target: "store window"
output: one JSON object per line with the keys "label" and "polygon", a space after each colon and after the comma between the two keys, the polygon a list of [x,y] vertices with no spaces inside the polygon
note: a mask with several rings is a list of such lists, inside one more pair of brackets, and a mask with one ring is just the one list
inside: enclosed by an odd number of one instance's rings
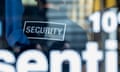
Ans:
{"label": "store window", "polygon": [[2,35],[2,22],[0,20],[0,38]]}

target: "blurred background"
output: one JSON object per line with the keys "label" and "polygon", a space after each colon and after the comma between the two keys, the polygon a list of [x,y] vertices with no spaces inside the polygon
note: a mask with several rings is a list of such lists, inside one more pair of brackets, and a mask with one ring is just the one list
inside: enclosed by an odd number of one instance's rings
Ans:
{"label": "blurred background", "polygon": [[[65,4],[66,6],[70,6],[67,12],[67,15],[70,19],[81,27],[84,28],[82,29],[86,31],[84,32],[87,32],[87,36],[89,41],[97,41],[99,44],[99,48],[102,50],[104,50],[105,45],[104,44],[106,39],[107,39],[112,36],[113,39],[117,39],[119,44],[117,45],[119,45],[118,48],[118,53],[119,51],[120,52],[120,40],[119,36],[120,38],[120,25],[118,25],[118,30],[116,32],[109,34],[106,33],[102,31],[99,33],[94,33],[92,30],[92,26],[88,20],[87,18],[94,13],[98,11],[101,11],[116,7],[119,8],[117,4],[120,1],[118,0],[72,0],[72,2],[69,2],[70,1],[68,0],[63,0],[65,1],[69,1],[66,3]],[[1,1],[0,4],[0,48],[4,48],[8,47],[8,45],[5,38],[5,13],[4,15],[5,11],[4,13],[5,9],[4,2],[3,0],[0,0]],[[37,5],[36,1],[34,0],[22,0],[22,4],[23,4],[25,8],[34,7]],[[120,64],[120,61],[118,61],[118,64]],[[120,53],[119,54],[120,57]],[[28,13],[29,15],[29,12]]]}
{"label": "blurred background", "polygon": [[[68,3],[65,4],[67,5],[71,5],[70,9],[68,9],[69,11],[67,12],[67,16],[73,21],[75,22],[84,29],[87,33],[88,39],[93,41],[97,41],[98,42],[100,47],[99,48],[105,47],[104,46],[104,40],[113,35],[114,35],[114,39],[119,39],[119,25],[118,27],[118,31],[116,33],[108,34],[103,32],[99,33],[94,33],[91,31],[92,27],[90,24],[89,22],[88,24],[87,17],[88,17],[94,13],[98,11],[100,11],[116,7],[118,8],[117,2],[118,4],[119,0],[72,0],[72,2]],[[22,0],[23,5],[26,7],[32,6],[36,6],[38,4],[34,1],[36,0]],[[67,0],[63,0],[65,1]]]}

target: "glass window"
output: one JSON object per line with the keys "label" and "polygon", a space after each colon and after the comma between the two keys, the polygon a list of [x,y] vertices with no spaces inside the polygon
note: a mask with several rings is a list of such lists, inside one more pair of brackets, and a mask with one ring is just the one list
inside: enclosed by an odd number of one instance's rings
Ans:
{"label": "glass window", "polygon": [[0,20],[0,38],[2,35],[2,22]]}

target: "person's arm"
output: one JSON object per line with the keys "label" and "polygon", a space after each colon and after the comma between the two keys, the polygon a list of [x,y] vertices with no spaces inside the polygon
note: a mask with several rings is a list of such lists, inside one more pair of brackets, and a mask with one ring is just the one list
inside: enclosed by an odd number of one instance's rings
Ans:
{"label": "person's arm", "polygon": [[10,46],[13,46],[17,43],[27,45],[25,44],[29,44],[29,42],[27,38],[24,34],[22,28],[22,15],[24,10],[22,4],[21,0],[6,0],[5,5],[6,5],[5,8],[6,14],[5,12],[6,20],[6,37],[7,41]]}

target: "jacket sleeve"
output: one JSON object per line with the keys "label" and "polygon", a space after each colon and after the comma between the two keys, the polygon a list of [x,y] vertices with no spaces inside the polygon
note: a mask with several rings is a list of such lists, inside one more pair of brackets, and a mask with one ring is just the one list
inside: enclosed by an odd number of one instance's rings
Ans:
{"label": "jacket sleeve", "polygon": [[6,39],[8,43],[10,46],[14,46],[17,42],[21,44],[29,44],[29,42],[27,38],[24,34],[22,30],[22,15],[24,10],[22,4],[21,0],[6,0],[5,5],[5,9],[6,13],[5,11],[6,21],[5,20],[6,24]]}

